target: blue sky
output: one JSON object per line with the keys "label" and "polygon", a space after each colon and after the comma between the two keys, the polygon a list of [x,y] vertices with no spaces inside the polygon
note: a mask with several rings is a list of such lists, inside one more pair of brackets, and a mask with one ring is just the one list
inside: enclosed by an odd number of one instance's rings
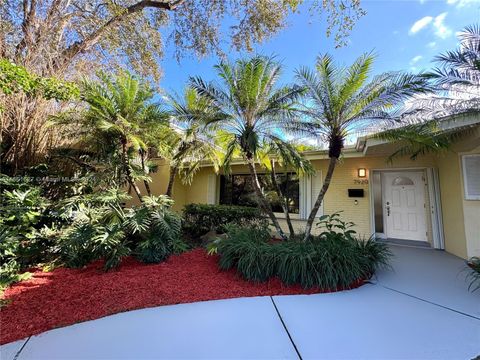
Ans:
{"label": "blue sky", "polygon": [[[380,0],[374,1],[362,0],[362,5],[368,14],[360,19],[349,38],[348,46],[335,50],[333,39],[325,38],[325,20],[312,18],[305,7],[298,13],[289,16],[289,26],[274,37],[256,47],[256,52],[268,55],[275,54],[284,66],[283,82],[293,81],[294,70],[300,66],[313,66],[317,54],[328,52],[333,55],[338,62],[348,64],[361,54],[373,50],[377,57],[374,69],[375,73],[393,70],[403,70],[418,71],[429,68],[433,65],[431,61],[436,54],[457,47],[456,32],[473,23],[480,23],[480,0],[420,0],[402,1]],[[160,86],[167,91],[181,92],[191,75],[195,76],[199,75],[208,81],[216,77],[212,68],[218,59],[214,56],[201,59],[185,58],[178,63],[174,58],[172,49],[167,49],[162,65],[164,73]],[[243,55],[230,50],[230,58],[234,59]]]}

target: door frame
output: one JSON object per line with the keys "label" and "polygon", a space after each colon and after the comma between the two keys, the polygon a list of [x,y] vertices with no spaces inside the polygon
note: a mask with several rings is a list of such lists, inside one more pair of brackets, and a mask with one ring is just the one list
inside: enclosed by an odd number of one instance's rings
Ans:
{"label": "door frame", "polygon": [[[427,227],[427,231],[429,231],[428,220],[430,220],[432,234],[431,235],[433,249],[444,249],[444,243],[443,218],[441,206],[440,191],[438,172],[437,168],[421,167],[402,167],[400,168],[380,168],[370,169],[369,174],[369,179],[373,179],[373,173],[411,171],[409,172],[421,171],[424,173],[426,184],[425,200],[429,200],[430,209],[427,209],[425,213]],[[387,238],[385,232],[381,233],[377,233],[375,227],[374,191],[374,185],[372,181],[369,181],[370,218],[371,235],[383,239]],[[383,189],[380,190],[383,198]],[[385,229],[385,219],[383,219]],[[382,186],[382,180],[379,185]]]}

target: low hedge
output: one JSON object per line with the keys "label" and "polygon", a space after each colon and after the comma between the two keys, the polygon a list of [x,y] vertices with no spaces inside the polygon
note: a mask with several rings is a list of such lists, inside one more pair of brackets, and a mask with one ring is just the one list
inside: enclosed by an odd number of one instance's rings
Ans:
{"label": "low hedge", "polygon": [[221,233],[225,232],[225,225],[232,223],[241,226],[258,226],[266,224],[266,219],[259,208],[252,207],[221,205],[195,204],[189,204],[184,207],[183,213],[184,221],[183,226],[186,233],[195,238],[203,235],[212,230]]}
{"label": "low hedge", "polygon": [[373,239],[363,240],[339,233],[320,237],[313,237],[307,242],[295,240],[273,242],[267,228],[243,228],[236,226],[228,226],[226,239],[217,241],[216,251],[220,256],[219,264],[220,268],[225,270],[235,268],[241,276],[248,280],[260,282],[266,281],[272,277],[279,277],[285,285],[299,284],[305,288],[317,287],[323,289],[334,289],[347,288],[351,285],[361,280],[370,278],[377,268],[383,266],[388,266],[388,260],[391,255],[385,244],[377,242]]}

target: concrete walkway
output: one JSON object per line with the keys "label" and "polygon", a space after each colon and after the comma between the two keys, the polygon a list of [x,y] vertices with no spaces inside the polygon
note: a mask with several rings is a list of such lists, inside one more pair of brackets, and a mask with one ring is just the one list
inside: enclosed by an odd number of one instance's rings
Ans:
{"label": "concrete walkway", "polygon": [[480,354],[480,293],[473,294],[468,292],[462,260],[440,251],[392,246],[395,256],[394,271],[381,271],[372,283],[355,290],[326,294],[246,298],[167,306],[128,312],[51,331],[0,347],[1,360],[24,359],[296,359],[471,359]]}

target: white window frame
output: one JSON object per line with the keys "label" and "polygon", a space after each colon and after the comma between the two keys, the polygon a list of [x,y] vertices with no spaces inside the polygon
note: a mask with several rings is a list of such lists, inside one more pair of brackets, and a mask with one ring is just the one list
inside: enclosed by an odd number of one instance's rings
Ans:
{"label": "white window frame", "polygon": [[480,195],[469,195],[468,192],[468,182],[466,170],[466,159],[468,158],[475,157],[479,157],[480,159],[480,154],[464,154],[466,155],[461,155],[462,159],[462,170],[463,178],[464,192],[464,196],[465,200],[480,200]]}

